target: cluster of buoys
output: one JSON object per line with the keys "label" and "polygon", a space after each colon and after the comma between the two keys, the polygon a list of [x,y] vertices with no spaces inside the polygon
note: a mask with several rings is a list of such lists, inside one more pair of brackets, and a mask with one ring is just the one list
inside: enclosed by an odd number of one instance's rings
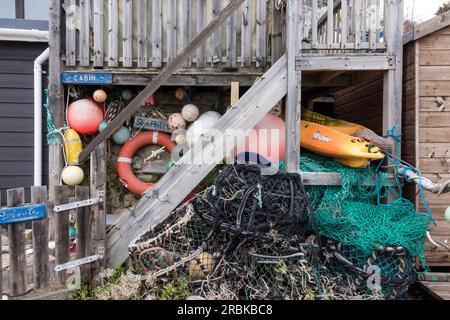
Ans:
{"label": "cluster of buoys", "polygon": [[64,150],[66,166],[61,173],[61,178],[64,184],[71,186],[80,185],[84,179],[84,172],[79,166],[79,155],[83,149],[83,147],[80,135],[93,135],[99,132],[99,128],[103,122],[105,113],[104,104],[107,99],[107,94],[104,90],[100,89],[94,92],[91,98],[80,99],[73,102],[68,106],[66,113],[69,129],[64,132]]}

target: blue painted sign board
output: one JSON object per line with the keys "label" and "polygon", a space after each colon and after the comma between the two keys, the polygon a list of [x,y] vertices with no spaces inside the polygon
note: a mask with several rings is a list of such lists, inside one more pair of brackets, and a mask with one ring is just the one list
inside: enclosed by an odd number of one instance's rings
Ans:
{"label": "blue painted sign board", "polygon": [[155,119],[151,118],[139,117],[135,117],[135,120],[133,126],[138,129],[143,128],[141,129],[148,130],[157,131],[171,133],[174,131],[170,129],[168,125],[167,120]]}
{"label": "blue painted sign board", "polygon": [[113,80],[112,74],[102,73],[71,73],[63,72],[61,75],[61,80],[62,84],[96,85],[101,84],[112,84]]}
{"label": "blue painted sign board", "polygon": [[42,204],[37,205],[30,205],[18,207],[6,208],[0,208],[0,225],[12,224],[13,223],[23,222],[40,219],[46,218],[46,206]]}

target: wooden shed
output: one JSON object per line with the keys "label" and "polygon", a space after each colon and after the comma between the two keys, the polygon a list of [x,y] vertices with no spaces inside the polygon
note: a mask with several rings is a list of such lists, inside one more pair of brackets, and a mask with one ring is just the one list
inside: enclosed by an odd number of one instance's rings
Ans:
{"label": "wooden shed", "polygon": [[[404,47],[402,133],[402,159],[410,164],[419,168],[423,176],[435,182],[444,183],[450,180],[450,12],[447,12],[416,26],[413,31],[404,36]],[[379,134],[384,134],[383,129],[382,103],[383,99],[383,82],[381,77],[371,81],[342,90],[335,93],[335,103],[334,116],[347,120],[360,123],[369,127]],[[436,195],[425,191],[425,197],[429,207],[436,221],[436,226],[431,229],[431,238],[438,242],[449,240],[450,236],[450,225],[445,219],[445,211],[450,205],[450,194]],[[427,250],[427,261],[430,267],[450,267],[450,252],[443,248],[438,248],[430,243]],[[427,211],[417,188],[406,192],[405,197],[415,197],[416,208],[422,212]]]}

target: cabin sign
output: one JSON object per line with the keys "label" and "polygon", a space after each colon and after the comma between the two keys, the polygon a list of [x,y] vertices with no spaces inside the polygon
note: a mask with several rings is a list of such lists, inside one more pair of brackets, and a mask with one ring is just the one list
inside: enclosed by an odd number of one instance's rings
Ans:
{"label": "cabin sign", "polygon": [[83,84],[87,85],[104,84],[112,84],[113,80],[112,74],[100,73],[69,73],[63,72],[61,75],[61,82],[64,84]]}
{"label": "cabin sign", "polygon": [[46,207],[42,204],[37,205],[30,205],[18,207],[6,208],[0,208],[0,225],[12,224],[13,223],[23,222],[40,219],[46,218]]}

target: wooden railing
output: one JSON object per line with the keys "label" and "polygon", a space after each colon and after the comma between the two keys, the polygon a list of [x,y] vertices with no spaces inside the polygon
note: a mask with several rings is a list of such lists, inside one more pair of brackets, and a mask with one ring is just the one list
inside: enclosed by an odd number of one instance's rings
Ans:
{"label": "wooden railing", "polygon": [[[228,4],[229,0],[67,0],[63,10],[65,21],[65,45],[63,49],[63,58],[67,68],[134,68],[159,69],[175,58],[206,25]],[[246,0],[223,28],[208,39],[196,53],[186,61],[185,68],[241,68],[264,67],[280,57],[285,51],[285,16],[286,2],[282,0]],[[338,54],[352,53],[385,52],[387,48],[384,35],[390,30],[384,30],[386,0],[300,0],[304,27],[302,49],[305,53],[322,53],[326,50]]]}
{"label": "wooden railing", "polygon": [[302,44],[302,50],[352,50],[359,51],[363,50],[378,51],[385,51],[387,47],[384,38],[385,31],[382,26],[385,19],[384,0],[304,0],[304,8],[306,24],[311,26],[308,34],[306,38],[308,41]]}
{"label": "wooden railing", "polygon": [[[65,29],[66,41],[63,52],[66,67],[119,68],[160,68],[175,58],[206,25],[228,4],[230,0],[67,0],[64,8],[66,23]],[[184,65],[188,68],[221,67],[265,67],[270,58],[268,52],[268,43],[272,33],[268,26],[271,4],[273,0],[247,0],[222,29],[214,34]],[[277,11],[272,13],[277,17]],[[279,34],[273,36],[279,38]]]}

